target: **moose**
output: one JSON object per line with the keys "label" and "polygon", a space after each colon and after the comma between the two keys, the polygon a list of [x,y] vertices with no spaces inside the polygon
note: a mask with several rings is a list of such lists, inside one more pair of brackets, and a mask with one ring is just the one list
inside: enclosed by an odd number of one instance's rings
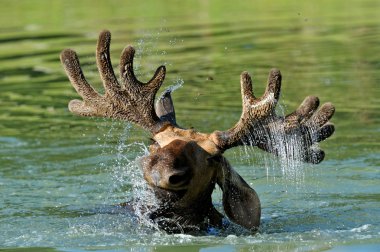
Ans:
{"label": "moose", "polygon": [[[288,115],[277,115],[275,108],[280,96],[281,80],[281,72],[275,68],[270,71],[266,89],[262,97],[255,97],[252,88],[252,81],[248,72],[243,72],[240,77],[242,102],[242,114],[237,123],[229,129],[224,131],[217,130],[211,133],[202,133],[192,129],[183,128],[177,124],[171,93],[167,91],[155,101],[156,94],[164,81],[166,70],[165,66],[159,66],[152,78],[146,83],[140,82],[135,75],[133,65],[135,51],[132,46],[125,47],[121,54],[120,63],[120,80],[115,76],[110,58],[111,33],[106,30],[100,33],[97,44],[96,55],[97,66],[105,89],[104,94],[98,93],[87,81],[82,71],[76,52],[70,49],[63,50],[60,58],[70,82],[83,100],[70,100],[68,107],[71,112],[80,116],[113,118],[134,123],[151,133],[153,142],[149,147],[149,153],[139,161],[145,179],[156,198],[159,206],[149,212],[149,218],[166,232],[188,232],[196,230],[203,230],[209,227],[224,227],[225,217],[213,205],[211,196],[216,184],[222,189],[222,203],[225,214],[230,221],[253,232],[260,227],[261,206],[258,195],[232,167],[223,154],[226,150],[238,146],[253,146],[275,155],[310,163],[317,164],[325,158],[325,152],[319,148],[318,143],[331,136],[334,131],[334,125],[329,122],[336,108],[330,103],[326,103],[319,107],[319,98],[309,95],[296,110]],[[296,154],[292,148],[282,148],[282,146],[296,143],[300,146]]]}

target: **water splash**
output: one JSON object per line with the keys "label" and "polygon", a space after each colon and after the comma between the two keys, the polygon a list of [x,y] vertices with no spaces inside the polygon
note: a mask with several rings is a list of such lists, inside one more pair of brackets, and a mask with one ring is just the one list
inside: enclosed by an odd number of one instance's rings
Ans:
{"label": "water splash", "polygon": [[[278,158],[278,164],[282,174],[286,180],[298,186],[302,186],[304,179],[305,175],[304,170],[304,164],[300,161],[303,157],[303,143],[295,136],[287,135],[283,127],[279,127],[275,124],[269,127],[270,140],[271,148],[276,150]],[[269,168],[267,166],[267,171]]]}
{"label": "water splash", "polygon": [[[131,138],[135,132],[131,124],[123,122],[115,121],[110,122],[106,122],[98,125],[99,131],[105,131],[102,137],[98,137],[98,144],[102,151],[102,161],[98,168],[109,176],[109,181],[105,181],[106,190],[103,201],[103,207],[94,211],[100,213],[104,212],[114,214],[128,215],[128,223],[140,223],[135,228],[143,233],[147,233],[147,227],[151,230],[156,230],[159,228],[149,219],[148,210],[154,210],[157,206],[156,199],[153,193],[149,188],[143,177],[142,170],[140,166],[140,159],[149,153],[147,146],[143,142],[135,141],[131,142]],[[116,218],[122,222],[113,224],[116,226],[125,226],[125,218]]]}
{"label": "water splash", "polygon": [[166,93],[169,92],[171,93],[182,87],[184,83],[184,80],[182,78],[178,77],[177,79],[173,81],[173,84],[166,89],[161,95],[161,96]]}
{"label": "water splash", "polygon": [[[263,153],[255,147],[254,148],[247,146],[240,148],[240,161],[247,163],[251,166],[258,163],[264,167],[266,171],[266,175],[268,182],[271,178],[276,183],[277,178],[281,177],[284,182],[285,187],[295,185],[297,189],[303,188],[307,168],[311,166],[303,162],[308,154],[307,148],[308,144],[306,139],[300,136],[300,132],[289,132],[285,127],[281,118],[285,118],[285,106],[278,103],[276,114],[279,116],[266,121],[262,126],[256,125],[251,126],[258,132],[252,134],[248,140],[249,145],[255,146],[259,140],[258,139],[262,138],[266,145],[264,148],[269,152],[275,153],[275,156]],[[313,129],[310,129],[309,135],[313,135]],[[317,145],[311,147],[317,147]]]}
{"label": "water splash", "polygon": [[[139,72],[141,66],[147,67],[151,70],[154,71],[156,67],[156,63],[151,63],[152,59],[156,59],[155,61],[163,62],[163,65],[171,65],[171,62],[167,62],[167,50],[159,50],[158,48],[163,47],[158,44],[162,43],[166,45],[168,44],[172,47],[176,46],[179,42],[183,42],[183,40],[179,40],[176,38],[169,38],[169,41],[163,41],[168,35],[164,33],[168,33],[171,31],[167,28],[163,26],[159,29],[151,30],[142,30],[140,35],[140,39],[137,40],[135,49],[136,49],[134,64],[134,68],[135,72]],[[151,76],[145,76],[150,79]],[[164,36],[161,35],[164,34]]]}
{"label": "water splash", "polygon": [[[161,28],[157,30],[145,30],[141,32],[141,38],[137,40],[137,43],[134,64],[134,70],[137,75],[141,74],[141,70],[142,66],[147,67],[150,71],[144,74],[147,79],[150,79],[151,77],[149,72],[156,70],[157,64],[151,62],[162,62],[162,65],[171,66],[172,64],[168,59],[167,54],[169,53],[165,50],[159,50],[160,46],[159,47],[160,42],[173,48],[181,45],[185,40],[175,37],[170,37],[166,40],[170,31],[165,25],[166,21],[163,19]],[[172,80],[172,85],[169,86],[166,91],[174,91],[183,86],[184,81],[179,75]]]}

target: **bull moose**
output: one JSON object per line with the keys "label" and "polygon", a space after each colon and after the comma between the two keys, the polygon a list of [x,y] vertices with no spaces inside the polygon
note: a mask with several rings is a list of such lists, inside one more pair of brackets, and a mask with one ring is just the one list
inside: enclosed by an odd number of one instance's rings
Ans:
{"label": "bull moose", "polygon": [[[128,45],[122,52],[120,62],[120,80],[116,79],[111,63],[109,50],[111,38],[110,31],[102,31],[98,38],[96,54],[97,65],[105,90],[104,95],[100,94],[88,83],[83,74],[76,52],[70,49],[62,50],[61,61],[71,83],[83,100],[71,100],[68,109],[77,116],[104,117],[125,120],[136,124],[151,133],[153,141],[149,148],[150,154],[141,159],[143,176],[156,197],[159,206],[149,213],[150,218],[164,230],[171,232],[186,232],[194,230],[203,230],[209,226],[222,227],[225,217],[214,207],[211,196],[216,184],[221,188],[223,195],[223,206],[225,214],[232,222],[252,231],[257,230],[260,224],[261,207],[258,195],[231,166],[223,155],[226,150],[240,145],[255,146],[270,153],[311,163],[320,163],[326,154],[318,147],[318,142],[324,140],[334,133],[334,125],[328,121],[333,116],[335,109],[331,103],[325,103],[319,108],[319,99],[314,96],[307,96],[297,110],[286,116],[276,115],[275,108],[280,95],[281,81],[281,72],[275,68],[270,71],[267,86],[264,94],[258,98],[253,94],[251,77],[246,71],[241,74],[242,113],[238,122],[230,129],[223,131],[218,130],[211,133],[202,133],[195,130],[181,127],[176,123],[175,112],[170,91],[164,92],[155,105],[155,97],[165,78],[166,69],[163,65],[157,69],[152,79],[145,83],[140,82],[135,76],[133,66],[134,48]],[[295,155],[294,149],[280,147],[296,143],[300,146]]]}

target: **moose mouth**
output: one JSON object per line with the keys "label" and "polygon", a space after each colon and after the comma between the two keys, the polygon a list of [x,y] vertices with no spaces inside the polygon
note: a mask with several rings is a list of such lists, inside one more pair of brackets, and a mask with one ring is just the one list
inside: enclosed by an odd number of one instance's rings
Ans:
{"label": "moose mouth", "polygon": [[156,186],[152,186],[152,188],[157,199],[162,201],[162,203],[167,204],[175,203],[176,202],[183,198],[183,196],[187,193],[187,189],[183,189],[177,190],[166,189]]}

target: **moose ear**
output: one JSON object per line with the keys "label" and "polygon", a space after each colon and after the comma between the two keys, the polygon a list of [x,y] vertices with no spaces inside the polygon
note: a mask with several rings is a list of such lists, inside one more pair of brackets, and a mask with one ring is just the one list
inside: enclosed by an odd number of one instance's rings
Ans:
{"label": "moose ear", "polygon": [[155,111],[160,120],[164,121],[168,121],[174,125],[176,125],[176,119],[174,106],[173,101],[171,95],[172,90],[168,89],[162,95],[157,101],[155,107]]}
{"label": "moose ear", "polygon": [[248,229],[253,230],[257,230],[260,224],[261,208],[260,201],[257,194],[243,179],[227,162],[220,171],[217,181],[223,192],[223,204],[224,210],[227,216],[235,223]]}

